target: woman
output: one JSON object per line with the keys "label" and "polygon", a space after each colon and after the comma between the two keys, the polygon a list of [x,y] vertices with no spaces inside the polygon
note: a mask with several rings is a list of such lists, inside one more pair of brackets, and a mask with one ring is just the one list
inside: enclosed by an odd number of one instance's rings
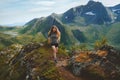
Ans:
{"label": "woman", "polygon": [[60,32],[58,28],[54,25],[53,25],[48,33],[48,40],[51,45],[51,46],[53,50],[54,61],[57,63],[57,59],[56,54],[58,51],[58,47],[60,40],[61,33]]}

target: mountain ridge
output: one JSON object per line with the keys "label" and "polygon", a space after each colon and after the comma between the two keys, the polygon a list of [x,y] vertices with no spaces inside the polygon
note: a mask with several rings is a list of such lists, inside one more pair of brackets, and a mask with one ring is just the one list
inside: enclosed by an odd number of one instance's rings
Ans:
{"label": "mountain ridge", "polygon": [[[21,30],[21,33],[24,34],[31,34],[35,35],[36,33],[41,32],[47,39],[47,33],[52,25],[56,25],[60,30],[62,34],[61,42],[65,44],[66,45],[77,43],[92,42],[93,42],[99,39],[104,36],[107,37],[107,34],[109,31],[110,26],[113,24],[117,23],[119,26],[119,14],[117,14],[110,8],[105,7],[101,2],[90,1],[85,5],[83,5],[72,8],[66,11],[65,13],[61,14],[52,13],[52,14],[46,17],[42,18],[37,18],[32,20],[25,25],[25,28]],[[83,34],[82,36],[77,34]],[[93,31],[89,31],[92,30],[94,30]],[[98,29],[101,28],[100,30]],[[108,31],[104,31],[107,30],[108,30]],[[108,29],[106,29],[107,27]],[[90,34],[92,35],[88,35]],[[77,37],[75,36],[77,35]],[[91,36],[91,38],[89,37]],[[97,26],[99,27],[96,27]],[[71,38],[72,37],[74,38]]]}

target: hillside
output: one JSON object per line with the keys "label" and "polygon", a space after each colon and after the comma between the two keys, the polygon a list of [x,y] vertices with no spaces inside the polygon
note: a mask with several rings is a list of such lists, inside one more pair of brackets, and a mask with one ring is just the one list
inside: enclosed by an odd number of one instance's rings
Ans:
{"label": "hillside", "polygon": [[[50,28],[53,24],[57,25],[60,30],[62,34],[63,35],[67,35],[65,36],[61,36],[61,42],[64,42],[66,44],[72,43],[70,42],[74,39],[70,38],[69,34],[66,30],[68,29],[66,28],[65,30],[65,25],[60,22],[61,21],[57,19],[54,15],[53,13],[52,15],[51,15],[46,18],[35,19],[29,22],[24,26],[26,26],[21,32],[22,34],[26,33],[24,34],[32,34],[33,35],[39,32],[43,34],[45,38],[46,36],[47,38],[48,32]],[[68,39],[73,39],[71,40],[66,40]]]}
{"label": "hillside", "polygon": [[12,36],[7,34],[0,33],[0,51],[3,47],[4,48],[8,46],[11,46],[9,45],[16,43],[12,40]]}
{"label": "hillside", "polygon": [[[51,49],[48,45],[46,45],[43,43],[30,43],[24,46],[20,45],[16,45],[16,44],[9,47],[1,51],[0,52],[0,56],[1,54],[0,59],[1,59],[0,62],[1,69],[0,70],[0,80],[10,80],[8,79],[17,80],[35,80],[39,79],[48,80],[57,80],[55,79],[61,80],[62,78],[62,77],[55,66],[55,64],[53,60]],[[58,57],[61,58],[65,58],[69,55],[63,51],[65,50],[63,50],[59,49]]]}
{"label": "hillside", "polygon": [[108,39],[111,43],[112,45],[116,45],[117,49],[118,48],[120,47],[120,36],[119,38],[120,32],[120,22],[117,23],[113,24],[112,24],[109,31],[108,31],[107,35],[106,35]]}
{"label": "hillside", "polygon": [[120,76],[120,70],[119,68],[120,64],[118,64],[120,60],[119,57],[120,57],[120,53],[115,49],[113,47],[105,46],[100,49],[96,51],[84,51],[76,53],[72,53],[71,58],[66,51],[61,48],[59,48],[59,51],[57,55],[59,61],[56,65],[53,60],[51,47],[49,46],[45,43],[29,43],[29,44],[22,46],[24,45],[18,45],[16,44],[12,45],[1,51],[0,52],[0,67],[1,65],[0,72],[0,80],[41,80],[74,80],[72,79],[79,80],[98,80],[98,78],[102,80],[119,80]]}

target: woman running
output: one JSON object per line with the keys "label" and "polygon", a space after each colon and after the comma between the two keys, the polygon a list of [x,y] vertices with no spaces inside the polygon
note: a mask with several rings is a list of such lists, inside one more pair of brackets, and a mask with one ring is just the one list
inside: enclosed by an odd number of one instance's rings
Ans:
{"label": "woman running", "polygon": [[57,63],[57,58],[56,54],[58,51],[58,47],[60,40],[61,33],[60,32],[56,25],[53,25],[48,33],[48,40],[51,45],[51,46],[53,50],[53,54],[55,63]]}

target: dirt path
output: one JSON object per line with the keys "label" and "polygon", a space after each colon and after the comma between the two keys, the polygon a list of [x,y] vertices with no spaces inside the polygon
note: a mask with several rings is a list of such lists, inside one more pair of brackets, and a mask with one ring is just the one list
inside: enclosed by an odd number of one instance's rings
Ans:
{"label": "dirt path", "polygon": [[65,80],[84,80],[82,78],[74,76],[70,71],[66,69],[67,64],[68,65],[67,61],[68,63],[68,60],[64,60],[62,61],[58,61],[57,65],[56,63],[56,67],[57,67],[60,74]]}
{"label": "dirt path", "polygon": [[56,67],[66,67],[68,64],[68,60],[66,58],[65,60],[59,61],[57,62]]}

